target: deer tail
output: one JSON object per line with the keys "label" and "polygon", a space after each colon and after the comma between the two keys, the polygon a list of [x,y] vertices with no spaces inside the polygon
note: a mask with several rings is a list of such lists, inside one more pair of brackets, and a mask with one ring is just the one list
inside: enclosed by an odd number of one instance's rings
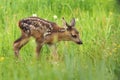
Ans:
{"label": "deer tail", "polygon": [[23,32],[29,34],[30,34],[30,27],[29,26],[31,25],[27,24],[28,23],[24,20],[20,20],[18,24],[18,25]]}

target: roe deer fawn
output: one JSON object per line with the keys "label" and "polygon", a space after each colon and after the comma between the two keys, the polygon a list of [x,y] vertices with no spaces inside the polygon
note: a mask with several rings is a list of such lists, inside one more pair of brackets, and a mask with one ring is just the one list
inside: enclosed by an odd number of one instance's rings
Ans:
{"label": "roe deer fawn", "polygon": [[[79,32],[76,30],[75,25],[75,21],[74,17],[71,21],[70,26],[64,19],[63,17],[63,20],[64,28],[59,27],[56,23],[52,22],[36,17],[30,17],[23,19],[19,21],[19,26],[21,30],[21,37],[14,42],[14,52],[16,57],[19,57],[19,51],[29,40],[29,39],[31,36],[35,38],[37,46],[36,44],[36,55],[38,56],[40,55],[40,51],[42,47],[44,44],[53,45],[57,42],[60,41],[72,41],[78,44],[82,44],[82,42],[79,37]],[[55,54],[57,53],[55,52],[54,52]]]}

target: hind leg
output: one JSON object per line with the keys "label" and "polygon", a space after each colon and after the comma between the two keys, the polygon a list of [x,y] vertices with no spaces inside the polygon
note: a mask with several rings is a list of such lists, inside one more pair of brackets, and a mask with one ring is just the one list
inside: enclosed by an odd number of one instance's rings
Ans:
{"label": "hind leg", "polygon": [[16,57],[18,58],[19,56],[19,51],[29,40],[29,36],[22,35],[21,37],[17,39],[14,43],[14,52]]}

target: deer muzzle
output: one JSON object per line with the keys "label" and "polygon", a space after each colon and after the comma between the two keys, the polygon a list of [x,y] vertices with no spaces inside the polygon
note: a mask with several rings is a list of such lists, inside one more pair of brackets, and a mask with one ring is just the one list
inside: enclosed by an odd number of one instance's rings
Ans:
{"label": "deer muzzle", "polygon": [[82,41],[77,41],[79,42],[75,42],[80,45],[80,44],[84,44],[83,43]]}
{"label": "deer muzzle", "polygon": [[81,41],[77,42],[77,44],[84,44],[82,43],[84,42]]}

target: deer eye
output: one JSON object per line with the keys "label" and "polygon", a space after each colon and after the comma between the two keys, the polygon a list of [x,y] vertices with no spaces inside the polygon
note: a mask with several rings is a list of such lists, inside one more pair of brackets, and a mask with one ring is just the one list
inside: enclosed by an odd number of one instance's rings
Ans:
{"label": "deer eye", "polygon": [[72,35],[73,38],[77,38],[77,35]]}

